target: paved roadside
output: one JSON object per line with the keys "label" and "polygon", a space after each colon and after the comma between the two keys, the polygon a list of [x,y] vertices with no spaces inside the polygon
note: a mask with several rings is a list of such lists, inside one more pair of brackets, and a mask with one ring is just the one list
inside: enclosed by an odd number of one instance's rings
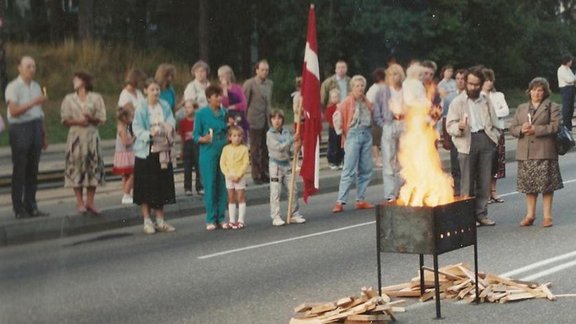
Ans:
{"label": "paved roadside", "polygon": [[[37,197],[40,209],[50,213],[49,217],[18,220],[14,219],[9,201],[10,197],[8,193],[0,196],[0,246],[18,244],[35,241],[69,236],[83,233],[92,232],[140,224],[142,220],[138,206],[120,204],[121,194],[120,181],[108,182],[104,187],[98,188],[96,202],[101,211],[101,215],[95,216],[79,215],[75,210],[75,203],[71,188],[63,188],[39,190]],[[168,219],[193,216],[204,216],[205,212],[202,197],[195,195],[191,197],[183,195],[183,175],[180,173],[175,175],[176,194],[177,200],[176,204],[166,206],[165,211]],[[320,174],[320,193],[337,192],[340,178],[340,171],[329,170],[325,157],[321,157]],[[267,203],[269,199],[269,188],[268,184],[256,185],[252,183],[248,174],[248,185],[246,193],[248,210],[250,206]],[[508,161],[514,161],[516,142],[511,136],[507,136],[506,148]],[[382,190],[377,185],[382,183],[381,169],[374,168],[370,190]],[[439,149],[445,171],[449,169],[449,152],[443,149]],[[314,196],[308,202],[314,205]],[[332,206],[326,206],[327,210]]]}

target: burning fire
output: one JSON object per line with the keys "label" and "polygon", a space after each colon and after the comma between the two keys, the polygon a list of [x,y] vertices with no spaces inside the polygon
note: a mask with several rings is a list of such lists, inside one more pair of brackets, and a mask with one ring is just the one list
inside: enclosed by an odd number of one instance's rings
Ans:
{"label": "burning fire", "polygon": [[430,115],[430,100],[419,100],[405,105],[404,131],[400,139],[398,158],[401,168],[401,175],[405,182],[401,188],[397,204],[411,206],[434,206],[446,204],[454,201],[453,178],[442,170],[440,157],[435,142],[440,137],[434,128],[434,124]]}

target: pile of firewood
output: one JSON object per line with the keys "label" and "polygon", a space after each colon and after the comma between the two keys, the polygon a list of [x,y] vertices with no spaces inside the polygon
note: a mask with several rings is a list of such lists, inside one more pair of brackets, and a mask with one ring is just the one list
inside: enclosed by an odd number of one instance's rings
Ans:
{"label": "pile of firewood", "polygon": [[[555,300],[556,296],[549,290],[550,283],[541,284],[534,282],[527,282],[505,278],[495,275],[478,272],[478,285],[480,302],[505,303],[511,301],[539,298],[546,298],[550,300]],[[475,280],[474,273],[467,265],[461,264],[450,265],[439,269],[439,281],[440,299],[454,299],[463,300],[470,303],[476,301]],[[382,294],[391,297],[419,297],[421,301],[425,301],[435,298],[435,292],[433,269],[424,266],[424,278],[425,292],[421,296],[420,281],[420,276],[414,278],[409,282],[402,284],[384,287],[382,289]]]}
{"label": "pile of firewood", "polygon": [[389,296],[384,296],[380,297],[372,288],[363,288],[360,297],[348,297],[342,298],[336,301],[325,303],[305,303],[298,306],[294,309],[295,313],[294,317],[291,319],[290,324],[308,324],[341,323],[350,324],[359,323],[375,323],[382,324],[395,319],[394,312],[404,312],[405,308],[397,306],[405,301],[399,300],[391,302]]}

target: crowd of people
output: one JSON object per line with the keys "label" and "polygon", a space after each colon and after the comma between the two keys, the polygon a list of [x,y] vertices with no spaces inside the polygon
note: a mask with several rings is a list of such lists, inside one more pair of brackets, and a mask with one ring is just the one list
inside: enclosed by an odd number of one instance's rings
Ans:
{"label": "crowd of people", "polygon": [[[355,209],[375,208],[365,197],[374,166],[382,167],[384,201],[396,201],[403,182],[398,156],[407,111],[416,105],[428,107],[429,119],[436,127],[444,148],[450,151],[451,172],[455,196],[475,197],[475,214],[478,226],[496,225],[488,216],[488,204],[505,202],[496,191],[497,180],[505,177],[505,128],[517,139],[518,191],[526,194],[526,214],[519,225],[532,226],[536,216],[536,201],[539,193],[543,194],[543,227],[552,227],[552,203],[554,191],[563,188],[554,136],[562,124],[570,128],[576,78],[570,69],[572,58],[567,56],[558,71],[559,86],[563,97],[562,115],[560,106],[550,101],[550,87],[546,79],[538,77],[531,81],[528,88],[529,100],[517,108],[509,126],[504,123],[509,111],[504,95],[496,90],[494,70],[480,66],[456,70],[450,64],[441,69],[439,82],[435,78],[437,67],[433,61],[412,61],[406,69],[395,62],[374,71],[374,83],[368,88],[367,80],[361,75],[348,76],[348,65],[343,59],[335,63],[335,74],[322,81],[320,92],[323,115],[328,125],[328,163],[331,170],[341,170],[339,189],[332,213],[343,212],[353,183],[356,182]],[[180,151],[184,166],[184,191],[186,196],[193,196],[193,183],[197,195],[204,196],[206,230],[225,229],[243,229],[246,225],[246,192],[248,167],[254,184],[270,183],[270,216],[274,226],[284,225],[279,204],[282,189],[295,192],[295,201],[289,212],[292,223],[303,223],[307,220],[299,212],[298,191],[289,180],[292,173],[292,156],[300,153],[303,118],[294,121],[296,132],[288,131],[282,110],[272,109],[273,82],[268,78],[269,62],[262,60],[256,63],[253,77],[238,85],[231,66],[223,65],[217,70],[218,82],[211,82],[209,64],[199,60],[191,68],[192,81],[187,85],[180,100],[172,84],[176,71],[174,66],[164,63],[159,65],[153,78],[148,79],[143,71],[135,68],[128,71],[117,105],[116,121],[117,127],[113,172],[122,177],[122,204],[140,205],[145,233],[170,232],[176,229],[164,220],[164,206],[176,202],[174,178],[175,136],[180,135]],[[13,167],[12,184],[12,201],[15,218],[47,216],[36,204],[36,186],[41,149],[47,146],[45,121],[42,105],[47,99],[46,93],[34,79],[36,66],[33,57],[24,56],[18,67],[19,75],[6,89]],[[80,71],[72,76],[73,91],[62,100],[61,121],[69,130],[65,155],[65,186],[73,189],[78,213],[100,214],[95,202],[96,188],[106,181],[98,127],[107,120],[103,98],[93,90],[91,74]],[[293,94],[295,117],[301,108],[300,80],[296,80],[297,91]]]}

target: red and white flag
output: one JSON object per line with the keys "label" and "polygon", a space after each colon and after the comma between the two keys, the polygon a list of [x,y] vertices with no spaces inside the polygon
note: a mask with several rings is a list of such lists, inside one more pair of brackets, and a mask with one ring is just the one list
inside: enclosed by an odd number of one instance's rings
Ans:
{"label": "red and white flag", "polygon": [[320,91],[319,69],[318,58],[318,51],[316,35],[316,27],[314,5],[310,5],[306,47],[305,49],[301,88],[303,113],[305,117],[304,127],[304,131],[302,135],[303,151],[303,159],[300,174],[304,182],[303,197],[304,201],[307,202],[309,196],[318,191],[319,185],[319,145],[320,133],[322,129]]}

